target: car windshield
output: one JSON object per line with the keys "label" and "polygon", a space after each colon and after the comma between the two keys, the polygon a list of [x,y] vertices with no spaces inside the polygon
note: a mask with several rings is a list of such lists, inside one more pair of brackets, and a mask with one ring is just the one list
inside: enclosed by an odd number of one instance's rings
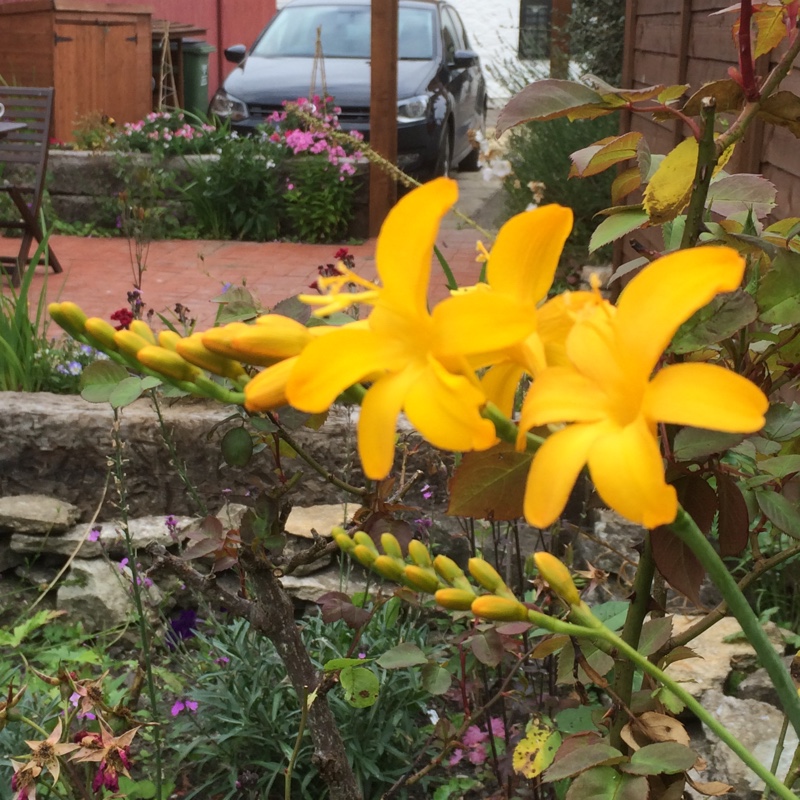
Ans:
{"label": "car windshield", "polygon": [[[326,58],[353,58],[364,59],[370,57],[370,38],[371,25],[369,6],[333,5],[287,7],[280,12],[253,49],[253,55],[264,57],[298,57],[313,58],[315,54],[317,29],[321,28],[322,51]],[[400,59],[434,59],[434,9],[400,7],[399,12],[398,50]]]}

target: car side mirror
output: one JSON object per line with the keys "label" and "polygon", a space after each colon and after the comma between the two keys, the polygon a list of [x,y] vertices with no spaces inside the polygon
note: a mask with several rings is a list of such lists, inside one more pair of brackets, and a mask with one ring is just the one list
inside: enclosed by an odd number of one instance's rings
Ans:
{"label": "car side mirror", "polygon": [[478,65],[479,61],[479,55],[475,51],[463,49],[464,50],[456,50],[453,57],[453,66],[458,69],[467,69]]}
{"label": "car side mirror", "polygon": [[225,59],[231,63],[238,64],[244,60],[247,50],[246,46],[243,44],[236,44],[225,49],[224,52]]}

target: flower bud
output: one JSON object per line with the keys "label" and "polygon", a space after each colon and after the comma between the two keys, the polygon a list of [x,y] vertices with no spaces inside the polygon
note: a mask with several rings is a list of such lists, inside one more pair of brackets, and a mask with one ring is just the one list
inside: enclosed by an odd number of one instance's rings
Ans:
{"label": "flower bud", "polygon": [[352,553],[356,545],[351,537],[346,532],[342,527],[335,527],[332,532],[332,536],[338,547],[345,553]]}
{"label": "flower bud", "polygon": [[233,381],[240,381],[248,377],[241,364],[232,359],[213,352],[204,346],[202,339],[203,334],[197,333],[176,342],[175,349],[185,360],[214,374],[228,378]]}
{"label": "flower bud", "polygon": [[375,561],[377,557],[376,551],[362,544],[356,544],[353,549],[352,554],[363,566],[370,568]]}
{"label": "flower bud", "polygon": [[117,333],[116,329],[110,324],[101,318],[93,317],[85,320],[84,328],[87,335],[97,342],[99,347],[104,350],[112,352],[117,352],[118,348],[115,337]]}
{"label": "flower bud", "polygon": [[570,606],[578,606],[581,602],[580,595],[566,566],[552,554],[542,551],[534,555],[535,562],[541,576],[560,597]]}
{"label": "flower bud", "polygon": [[446,609],[465,611],[470,610],[473,603],[476,599],[476,595],[472,592],[467,590],[454,588],[447,588],[436,591],[435,596],[436,603]]}
{"label": "flower bud", "polygon": [[408,545],[408,553],[413,562],[419,567],[428,568],[432,568],[432,561],[430,553],[427,547],[420,540],[412,539]]}
{"label": "flower bud", "polygon": [[47,307],[51,317],[68,333],[74,337],[76,337],[83,333],[87,317],[80,307],[74,303],[67,301],[60,303],[52,303]]}
{"label": "flower bud", "polygon": [[198,368],[185,360],[178,354],[157,346],[147,345],[136,352],[136,357],[139,362],[152,370],[173,380],[191,382],[202,374]]}
{"label": "flower bud", "polygon": [[144,348],[152,346],[147,341],[137,334],[129,330],[123,329],[114,333],[114,342],[118,350],[130,356],[136,358],[138,352]]}
{"label": "flower bud", "polygon": [[177,342],[183,338],[175,331],[169,330],[165,330],[158,333],[158,344],[165,349],[176,352],[176,348]]}
{"label": "flower bud", "polygon": [[440,589],[443,588],[441,583],[433,570],[412,564],[405,567],[404,572],[404,579],[407,585],[416,590],[428,594],[433,594]]}
{"label": "flower bud", "polygon": [[471,610],[474,615],[481,618],[500,621],[528,621],[528,609],[518,601],[491,595],[484,595],[475,599],[471,606]]}
{"label": "flower bud", "polygon": [[391,532],[386,532],[381,535],[381,546],[386,554],[394,558],[402,560],[404,558],[400,544],[396,537]]}
{"label": "flower bud", "polygon": [[157,346],[157,342],[156,337],[149,325],[142,320],[134,319],[129,324],[128,329],[140,336],[153,346]]}
{"label": "flower bud", "polygon": [[442,555],[438,555],[433,561],[434,568],[442,579],[456,588],[466,591],[472,592],[472,587],[461,568],[449,557]]}
{"label": "flower bud", "polygon": [[311,335],[307,327],[294,319],[277,314],[268,314],[257,317],[255,325],[239,328],[233,338],[232,344],[235,349],[262,358],[281,359],[297,355],[302,351],[311,339]]}
{"label": "flower bud", "polygon": [[258,366],[270,366],[280,359],[274,357],[256,357],[251,351],[246,358],[242,351],[233,346],[234,335],[247,331],[252,327],[242,322],[233,322],[223,327],[213,328],[201,334],[203,345],[209,350],[223,356]]}
{"label": "flower bud", "polygon": [[403,583],[403,564],[392,557],[388,555],[378,555],[372,564],[372,568],[385,578],[396,583]]}

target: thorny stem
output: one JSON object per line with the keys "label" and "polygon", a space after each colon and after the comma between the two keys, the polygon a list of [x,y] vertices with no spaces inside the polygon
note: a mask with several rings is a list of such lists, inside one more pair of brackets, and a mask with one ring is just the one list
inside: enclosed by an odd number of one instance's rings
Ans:
{"label": "thorny stem", "polygon": [[749,102],[755,102],[759,100],[760,95],[754,72],[754,65],[752,52],[751,39],[752,0],[741,0],[738,36],[738,49],[739,67],[745,99]]}
{"label": "thorny stem", "polygon": [[[114,447],[112,464],[115,487],[118,494],[120,515],[128,559],[128,565],[131,572],[132,593],[137,615],[137,621],[139,626],[147,687],[153,721],[158,719],[158,706],[155,682],[152,666],[149,630],[142,597],[139,572],[136,562],[136,553],[134,549],[129,527],[127,492],[122,451],[123,445],[120,434],[121,415],[119,409],[114,409],[114,421],[112,433]],[[154,781],[156,788],[155,800],[163,800],[161,749],[161,734],[159,726],[155,724],[153,731],[155,770]]]}
{"label": "thorny stem", "polygon": [[755,117],[761,109],[763,103],[779,86],[786,77],[791,69],[795,60],[800,53],[800,35],[798,35],[791,44],[762,85],[760,96],[756,101],[748,102],[728,130],[721,134],[716,141],[717,154],[720,155],[731,145],[740,140]]}
{"label": "thorny stem", "polygon": [[756,651],[762,665],[766,670],[777,692],[784,711],[796,732],[800,733],[800,699],[781,657],[774,649],[751,607],[722,560],[687,512],[680,508],[677,518],[670,527],[680,540],[692,550],[725,600],[729,609],[739,623],[748,641]]}
{"label": "thorny stem", "polygon": [[[634,648],[638,646],[645,617],[649,609],[649,600],[655,569],[650,533],[646,532],[644,542],[644,546],[635,575],[632,601],[629,608],[621,635],[622,639]],[[616,695],[625,706],[630,706],[635,668],[634,663],[627,659],[617,664],[613,688]],[[611,729],[611,745],[617,747],[621,744],[621,732],[626,720],[622,714],[618,712]]]}
{"label": "thorny stem", "polygon": [[702,228],[707,197],[712,176],[720,155],[715,146],[714,135],[714,126],[716,103],[714,97],[704,97],[701,103],[701,117],[703,126],[698,148],[698,158],[690,202],[686,215],[686,221],[681,243],[681,249],[691,248],[696,244]]}

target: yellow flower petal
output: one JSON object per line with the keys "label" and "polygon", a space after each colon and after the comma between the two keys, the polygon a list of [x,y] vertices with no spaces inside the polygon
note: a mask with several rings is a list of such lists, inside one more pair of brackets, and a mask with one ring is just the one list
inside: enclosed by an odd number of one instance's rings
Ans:
{"label": "yellow flower petal", "polygon": [[521,302],[535,304],[544,299],[552,283],[563,247],[572,227],[573,215],[570,209],[552,204],[518,214],[503,225],[491,250],[487,270],[487,280],[493,289],[516,298]]}
{"label": "yellow flower petal", "polygon": [[518,364],[509,361],[491,367],[481,378],[481,387],[486,396],[487,400],[495,404],[505,416],[510,417],[513,412],[513,408],[518,386],[525,371]]}
{"label": "yellow flower petal", "polygon": [[287,383],[292,370],[296,364],[298,357],[292,357],[264,369],[251,379],[245,387],[245,407],[248,411],[255,412],[271,410],[287,403],[286,392]]}
{"label": "yellow flower petal", "polygon": [[520,430],[525,431],[537,426],[553,423],[578,421],[583,422],[596,421],[608,416],[608,398],[598,385],[574,370],[566,367],[549,367],[538,376],[532,385],[523,403],[519,424]]}
{"label": "yellow flower petal", "polygon": [[427,367],[410,386],[406,397],[404,410],[409,420],[429,442],[439,448],[456,451],[484,450],[497,442],[494,425],[479,414],[487,399],[480,390],[465,377],[449,373],[433,359],[429,359]]}
{"label": "yellow flower petal", "polygon": [[358,449],[365,475],[370,479],[379,480],[385,477],[391,469],[395,453],[395,437],[397,421],[410,385],[418,377],[420,370],[407,369],[397,374],[383,376],[370,387],[362,402],[358,426]]}
{"label": "yellow flower petal", "polygon": [[321,338],[314,339],[303,351],[287,385],[287,397],[291,405],[303,411],[317,413],[325,411],[344,390],[369,376],[379,375],[398,366],[398,343],[377,337],[370,331],[362,328],[352,329],[348,326],[344,326]]}
{"label": "yellow flower petal", "polygon": [[748,380],[719,366],[697,363],[682,363],[666,367],[657,373],[646,391],[642,411],[651,420],[723,431],[748,433],[760,430],[764,424],[764,415],[770,403],[761,390]]}
{"label": "yellow flower petal", "polygon": [[550,299],[538,310],[537,321],[537,330],[544,347],[548,366],[564,366],[569,365],[566,353],[566,340],[572,328],[584,312],[604,303],[599,293],[584,291],[567,291]]}
{"label": "yellow flower petal", "polygon": [[657,440],[643,417],[631,424],[611,431],[597,438],[590,449],[588,461],[590,474],[600,496],[606,504],[626,518],[649,529],[674,521],[678,508],[677,495],[674,488],[665,483],[663,463]]}
{"label": "yellow flower petal", "polygon": [[435,352],[447,355],[458,354],[468,355],[495,351],[512,346],[528,336],[536,328],[536,317],[532,309],[520,304],[517,298],[496,292],[487,287],[483,289],[478,288],[474,291],[453,296],[437,304],[432,313],[436,334]]}
{"label": "yellow flower petal", "polygon": [[434,246],[442,218],[457,200],[458,194],[457,182],[447,178],[439,178],[422,185],[403,197],[392,209],[383,224],[377,241],[375,258],[378,273],[384,290],[380,295],[397,307],[407,309],[408,313],[417,314],[425,308]]}
{"label": "yellow flower petal", "polygon": [[621,345],[639,374],[648,377],[679,326],[695,312],[707,304],[716,294],[735,290],[741,283],[745,265],[743,258],[733,248],[708,246],[681,251],[664,256],[643,269],[623,290],[617,304],[617,322]]}
{"label": "yellow flower petal", "polygon": [[589,452],[595,440],[607,429],[604,422],[572,425],[550,436],[536,453],[528,475],[524,500],[524,515],[530,524],[539,528],[546,528],[557,520],[565,507],[576,480],[587,460]]}

